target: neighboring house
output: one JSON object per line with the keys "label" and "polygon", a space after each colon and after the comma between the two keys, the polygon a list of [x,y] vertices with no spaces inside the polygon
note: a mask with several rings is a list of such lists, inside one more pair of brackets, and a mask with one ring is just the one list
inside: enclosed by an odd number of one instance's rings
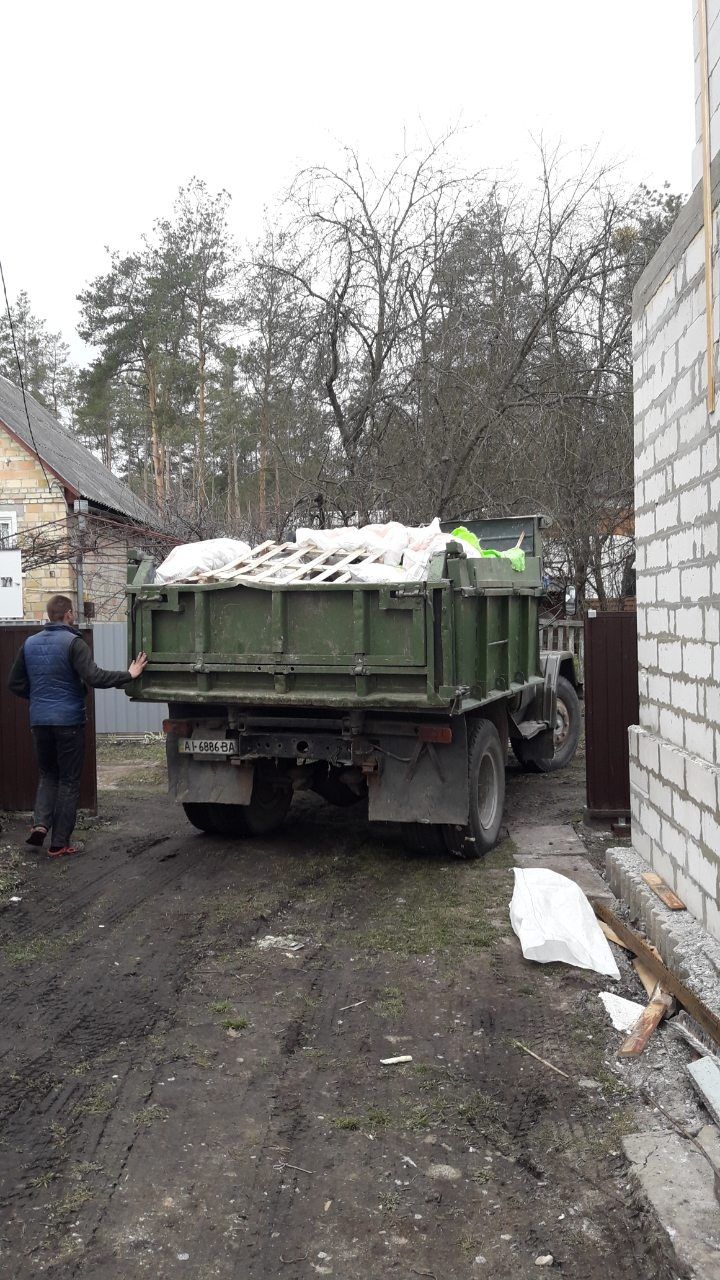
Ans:
{"label": "neighboring house", "polygon": [[[0,375],[0,546],[21,548],[23,555],[23,619],[41,621],[47,596],[56,592],[70,595],[79,613],[105,620],[124,617],[127,549],[158,532],[158,516],[36,401],[26,396],[27,414],[21,390]],[[77,600],[79,586],[83,599]]]}
{"label": "neighboring house", "polygon": [[[698,145],[693,156],[694,192],[637,285],[634,307],[636,507],[636,569],[640,680],[640,725],[630,730],[632,826],[634,847],[675,889],[686,905],[716,938],[720,938],[720,817],[718,812],[720,772],[720,411],[708,402],[708,358],[720,391],[718,341],[720,158],[720,0],[708,0],[708,31],[702,32],[697,3],[694,14]],[[706,87],[710,113],[710,219],[705,223],[702,173],[703,103]],[[705,269],[706,230],[712,255],[708,281]],[[713,306],[707,308],[706,283],[714,290]],[[707,38],[707,60],[701,56],[703,36]]]}

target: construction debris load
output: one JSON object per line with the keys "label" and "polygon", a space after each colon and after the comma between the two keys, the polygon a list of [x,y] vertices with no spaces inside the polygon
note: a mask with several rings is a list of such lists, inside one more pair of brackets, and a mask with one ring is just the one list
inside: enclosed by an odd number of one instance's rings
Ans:
{"label": "construction debris load", "polygon": [[521,572],[524,567],[524,553],[517,547],[502,553],[482,549],[476,538],[461,527],[450,533],[442,532],[438,518],[426,526],[412,527],[395,522],[328,529],[298,528],[295,542],[266,541],[252,549],[247,543],[225,538],[185,544],[175,548],[156,570],[156,581],[164,583],[260,582],[273,585],[312,583],[387,582],[417,582],[426,580],[430,561],[450,544],[460,545],[468,557],[503,556],[509,559],[512,568]]}

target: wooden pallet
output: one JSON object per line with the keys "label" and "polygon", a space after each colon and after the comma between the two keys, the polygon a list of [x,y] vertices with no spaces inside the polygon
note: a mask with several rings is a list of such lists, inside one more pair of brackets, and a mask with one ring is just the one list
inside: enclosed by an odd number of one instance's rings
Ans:
{"label": "wooden pallet", "polygon": [[260,582],[276,585],[295,585],[315,583],[348,583],[353,581],[351,566],[358,564],[381,563],[384,552],[380,550],[369,553],[361,548],[349,552],[335,548],[323,550],[308,543],[300,547],[293,543],[265,542],[222,568],[193,576],[189,581],[198,583],[243,582]]}

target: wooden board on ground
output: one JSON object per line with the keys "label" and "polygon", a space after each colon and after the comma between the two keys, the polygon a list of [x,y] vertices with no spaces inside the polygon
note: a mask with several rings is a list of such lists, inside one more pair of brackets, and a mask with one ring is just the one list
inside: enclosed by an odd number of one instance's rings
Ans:
{"label": "wooden board on ground", "polygon": [[619,1050],[619,1056],[639,1056],[644,1050],[654,1030],[659,1024],[671,1011],[674,1003],[673,998],[658,985],[655,994],[648,1004]]}
{"label": "wooden board on ground", "polygon": [[610,925],[622,940],[624,946],[643,961],[646,966],[661,982],[664,990],[673,994],[679,1002],[700,1025],[716,1044],[720,1045],[720,1018],[674,974],[669,970],[658,956],[654,947],[639,933],[625,922],[603,902],[597,901],[592,903],[596,916]]}
{"label": "wooden board on ground", "polygon": [[622,947],[625,947],[622,941],[611,927],[603,921],[599,921],[600,928],[608,940],[613,943]]}
{"label": "wooden board on ground", "polygon": [[642,873],[642,879],[651,889],[662,902],[671,910],[686,910],[685,905],[670,886],[655,872]]}
{"label": "wooden board on ground", "polygon": [[648,998],[651,998],[658,983],[657,979],[651,971],[641,960],[634,958],[632,962],[634,968],[646,992]]}

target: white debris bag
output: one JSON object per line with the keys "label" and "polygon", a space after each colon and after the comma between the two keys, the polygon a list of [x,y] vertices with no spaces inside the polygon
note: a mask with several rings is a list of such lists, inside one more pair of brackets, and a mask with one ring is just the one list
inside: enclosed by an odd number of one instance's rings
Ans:
{"label": "white debris bag", "polygon": [[610,1018],[614,1027],[621,1032],[627,1032],[632,1029],[644,1011],[645,1007],[637,1002],[622,997],[610,992],[599,992],[598,996]]}
{"label": "white debris bag", "polygon": [[600,928],[588,899],[575,882],[556,872],[542,868],[520,868],[514,867],[515,885],[510,907],[510,918],[513,929],[520,941],[524,957],[541,963],[559,962],[594,971],[618,980],[620,975],[607,940]]}
{"label": "white debris bag", "polygon": [[199,573],[220,569],[247,554],[251,549],[247,542],[230,538],[215,538],[192,543],[182,544],[174,548],[156,570],[155,580],[160,583],[182,582]]}

